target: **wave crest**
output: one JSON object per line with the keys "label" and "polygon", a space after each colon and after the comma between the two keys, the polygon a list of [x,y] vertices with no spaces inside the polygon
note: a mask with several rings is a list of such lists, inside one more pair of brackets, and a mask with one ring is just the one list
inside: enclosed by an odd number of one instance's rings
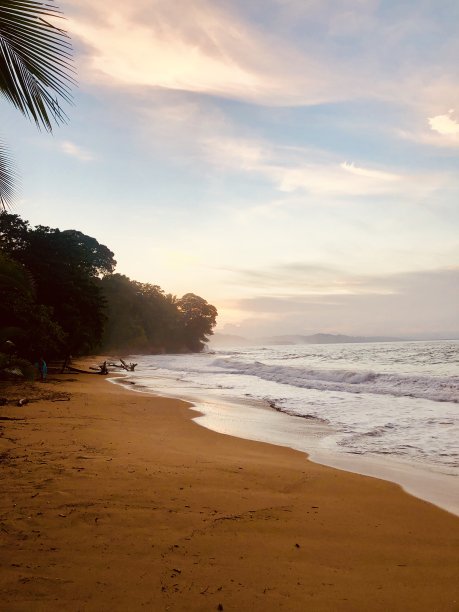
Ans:
{"label": "wave crest", "polygon": [[251,363],[229,359],[216,359],[213,365],[235,374],[254,376],[262,379],[293,386],[320,390],[339,391],[351,393],[366,393],[382,395],[402,396],[426,399],[433,401],[459,403],[459,377],[438,377],[422,375],[405,375],[390,373],[379,373],[371,371],[360,371],[324,369],[310,369],[288,366],[268,365],[258,361]]}

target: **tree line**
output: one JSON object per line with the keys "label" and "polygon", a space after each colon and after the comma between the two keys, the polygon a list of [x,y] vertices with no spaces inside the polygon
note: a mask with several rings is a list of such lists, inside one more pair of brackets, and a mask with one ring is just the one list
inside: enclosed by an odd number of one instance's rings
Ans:
{"label": "tree line", "polygon": [[17,215],[2,211],[0,218],[0,352],[14,349],[16,355],[34,361],[40,354],[52,358],[90,354],[98,351],[133,353],[198,352],[203,349],[216,324],[217,310],[204,299],[190,292],[180,298],[164,292],[159,286],[135,281],[115,272],[116,263],[113,252],[94,238],[76,230],[61,230],[40,225],[33,227]]}

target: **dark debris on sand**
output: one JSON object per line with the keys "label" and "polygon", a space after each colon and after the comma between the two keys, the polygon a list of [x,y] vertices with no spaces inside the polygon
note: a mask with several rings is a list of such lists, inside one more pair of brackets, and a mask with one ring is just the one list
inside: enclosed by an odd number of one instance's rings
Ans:
{"label": "dark debris on sand", "polygon": [[70,398],[70,394],[56,391],[49,387],[50,382],[54,388],[56,381],[50,381],[45,384],[36,382],[26,382],[14,383],[7,381],[0,381],[0,411],[2,406],[22,406],[32,402],[43,401],[68,401]]}

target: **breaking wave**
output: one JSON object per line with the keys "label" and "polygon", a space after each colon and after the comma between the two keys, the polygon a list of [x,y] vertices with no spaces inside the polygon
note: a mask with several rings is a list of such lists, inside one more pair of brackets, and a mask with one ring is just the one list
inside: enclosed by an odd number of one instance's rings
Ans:
{"label": "breaking wave", "polygon": [[328,391],[344,392],[358,394],[363,393],[419,398],[439,402],[448,402],[459,403],[459,376],[451,376],[445,377],[422,375],[404,375],[392,373],[379,373],[371,371],[360,371],[324,369],[308,369],[289,366],[269,365],[258,361],[250,363],[229,359],[220,358],[214,361],[212,365],[223,369],[229,373],[240,375],[254,376],[261,379],[301,388]]}

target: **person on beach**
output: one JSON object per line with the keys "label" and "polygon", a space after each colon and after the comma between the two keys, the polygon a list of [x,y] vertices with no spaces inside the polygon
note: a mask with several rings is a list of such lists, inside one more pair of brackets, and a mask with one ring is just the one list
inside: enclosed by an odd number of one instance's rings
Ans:
{"label": "person on beach", "polygon": [[40,378],[43,383],[46,380],[47,374],[47,365],[43,357],[40,357],[38,364],[40,374]]}

